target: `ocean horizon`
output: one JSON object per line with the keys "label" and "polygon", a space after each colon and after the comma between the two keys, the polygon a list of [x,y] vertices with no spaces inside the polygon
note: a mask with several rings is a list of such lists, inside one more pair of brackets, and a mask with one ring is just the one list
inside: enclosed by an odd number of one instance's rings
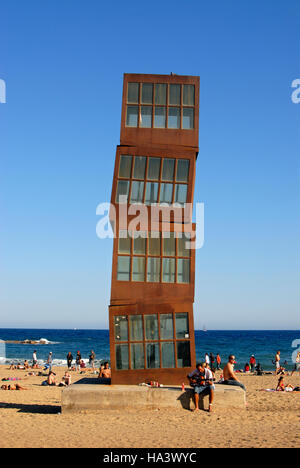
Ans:
{"label": "ocean horizon", "polygon": [[[40,364],[45,362],[50,351],[52,351],[54,365],[61,366],[66,365],[66,355],[70,350],[74,358],[79,349],[83,359],[88,362],[90,351],[94,350],[96,357],[95,365],[99,365],[103,361],[110,361],[109,334],[109,329],[89,329],[25,328],[0,328],[0,340],[6,341],[45,340],[45,344],[34,344],[2,343],[0,350],[0,364],[7,364],[32,360],[32,353],[36,348],[38,360]],[[245,364],[249,362],[250,357],[253,353],[262,366],[267,371],[274,369],[273,361],[277,350],[281,351],[281,361],[288,370],[292,370],[293,364],[292,355],[295,351],[295,346],[300,344],[300,330],[195,330],[196,361],[204,360],[205,353],[212,352],[215,356],[218,352],[222,359],[222,363],[226,362],[229,354],[235,354],[237,362],[236,369],[243,369]]]}

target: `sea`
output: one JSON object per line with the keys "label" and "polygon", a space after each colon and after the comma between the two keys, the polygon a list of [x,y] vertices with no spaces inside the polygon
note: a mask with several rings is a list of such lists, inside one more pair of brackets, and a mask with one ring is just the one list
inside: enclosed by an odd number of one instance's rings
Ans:
{"label": "sea", "polygon": [[[79,350],[84,361],[88,362],[90,351],[94,351],[96,355],[95,365],[99,365],[102,361],[110,361],[109,330],[67,329],[6,329],[0,329],[0,340],[7,341],[41,340],[46,344],[26,344],[4,343],[0,341],[0,364],[6,364],[22,362],[26,359],[31,362],[33,351],[37,349],[37,357],[40,364],[44,364],[51,350],[53,354],[53,363],[57,366],[66,366],[66,353],[71,352],[74,358]],[[206,353],[220,354],[223,363],[227,362],[228,354],[234,354],[237,362],[235,369],[243,369],[253,353],[256,357],[256,361],[260,363],[263,369],[267,371],[274,369],[273,361],[277,350],[281,350],[281,361],[289,371],[293,368],[293,359],[296,350],[300,348],[300,331],[276,330],[277,331],[263,330],[256,331],[236,330],[232,331],[210,330],[205,331],[195,330],[196,356],[197,361],[203,361]]]}

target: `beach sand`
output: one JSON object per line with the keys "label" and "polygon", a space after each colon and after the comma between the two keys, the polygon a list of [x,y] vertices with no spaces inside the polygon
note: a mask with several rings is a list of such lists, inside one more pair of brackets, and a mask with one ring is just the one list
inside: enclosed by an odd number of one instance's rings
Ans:
{"label": "beach sand", "polygon": [[[270,375],[264,376],[240,375],[240,380],[246,385],[248,406],[246,410],[233,410],[217,409],[211,414],[205,411],[195,413],[182,409],[162,410],[107,410],[70,414],[61,414],[61,387],[47,387],[39,385],[46,377],[28,376],[28,371],[20,370],[7,370],[8,366],[1,365],[0,370],[0,380],[4,377],[22,377],[20,384],[30,390],[24,391],[8,391],[0,390],[0,404],[1,428],[0,447],[59,447],[148,448],[257,447],[300,447],[300,393],[269,393],[259,391],[264,388],[272,388],[276,387],[277,377]],[[285,382],[300,387],[300,374],[296,373],[293,377],[287,376]],[[66,369],[56,367],[55,370],[59,382]],[[84,376],[72,371],[72,381],[75,382]]]}

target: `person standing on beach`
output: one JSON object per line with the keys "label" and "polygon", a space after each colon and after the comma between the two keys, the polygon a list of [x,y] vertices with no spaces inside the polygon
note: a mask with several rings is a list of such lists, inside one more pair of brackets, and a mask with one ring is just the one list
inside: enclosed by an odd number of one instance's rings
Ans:
{"label": "person standing on beach", "polygon": [[299,371],[300,373],[300,350],[297,354],[295,362],[295,365],[291,374],[291,377],[295,372]]}
{"label": "person standing on beach", "polygon": [[32,368],[35,368],[37,365],[37,353],[36,355],[37,351],[35,349],[32,356]]}
{"label": "person standing on beach", "polygon": [[49,353],[47,361],[47,365],[49,369],[49,372],[53,371],[52,370],[53,363],[53,359],[52,352],[49,352]]}
{"label": "person standing on beach", "polygon": [[95,354],[93,350],[91,350],[91,353],[89,357],[89,364],[92,368],[93,371],[94,369]]}
{"label": "person standing on beach", "polygon": [[234,372],[235,357],[234,355],[230,355],[228,359],[228,363],[226,365],[223,370],[224,382],[223,380],[222,384],[227,385],[237,386],[241,387],[245,392],[247,390],[246,389],[244,385],[239,381]]}
{"label": "person standing on beach", "polygon": [[75,363],[76,371],[79,370],[80,370],[80,366],[81,360],[82,360],[80,351],[77,351],[76,360],[76,365]]}
{"label": "person standing on beach", "polygon": [[213,353],[211,352],[209,356],[210,360],[210,366],[213,371],[214,368],[215,358]]}
{"label": "person standing on beach", "polygon": [[216,357],[217,366],[217,370],[220,370],[221,360],[221,356],[220,358],[219,352]]}
{"label": "person standing on beach", "polygon": [[69,370],[71,369],[72,365],[73,357],[71,353],[72,352],[68,352],[67,357],[67,365]]}
{"label": "person standing on beach", "polygon": [[280,353],[282,352],[278,351],[277,352],[275,358],[275,372],[279,372],[278,371],[280,368]]}
{"label": "person standing on beach", "polygon": [[255,370],[256,362],[256,360],[253,354],[250,358],[251,373],[252,372],[256,371]]}
{"label": "person standing on beach", "polygon": [[205,363],[209,365],[210,365],[210,359],[208,353],[206,353],[205,356]]}

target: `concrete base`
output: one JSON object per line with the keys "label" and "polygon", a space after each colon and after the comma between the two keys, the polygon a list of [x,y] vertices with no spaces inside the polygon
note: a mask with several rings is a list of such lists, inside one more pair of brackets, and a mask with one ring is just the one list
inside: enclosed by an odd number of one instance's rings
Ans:
{"label": "concrete base", "polygon": [[[122,409],[129,408],[138,409],[175,408],[194,409],[194,394],[193,389],[189,388],[183,391],[178,387],[173,387],[151,388],[142,386],[124,385],[96,385],[76,384],[63,389],[62,394],[62,413],[92,410],[115,409]],[[216,384],[214,404],[215,407],[238,408],[245,408],[245,393],[241,388]],[[199,404],[200,408],[208,408],[208,397],[200,398]]]}

